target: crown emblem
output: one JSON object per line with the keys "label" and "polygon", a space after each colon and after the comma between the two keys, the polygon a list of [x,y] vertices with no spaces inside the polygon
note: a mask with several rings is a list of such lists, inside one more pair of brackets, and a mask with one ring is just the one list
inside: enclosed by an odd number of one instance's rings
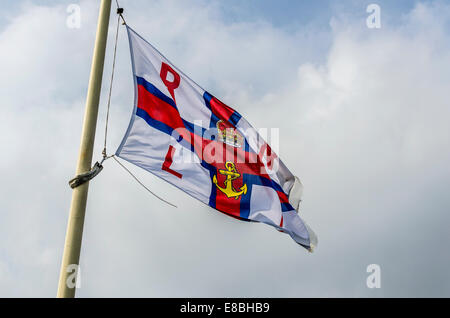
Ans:
{"label": "crown emblem", "polygon": [[230,124],[222,120],[219,120],[216,125],[218,132],[218,140],[221,142],[225,143],[234,147],[242,147],[244,140],[243,136]]}

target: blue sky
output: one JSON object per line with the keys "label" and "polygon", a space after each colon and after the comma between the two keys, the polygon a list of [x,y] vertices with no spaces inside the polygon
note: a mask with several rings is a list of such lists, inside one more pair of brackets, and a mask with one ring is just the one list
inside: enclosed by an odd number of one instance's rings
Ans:
{"label": "blue sky", "polygon": [[[342,1],[324,0],[315,1],[309,0],[298,1],[286,0],[252,0],[242,1],[236,0],[216,1],[217,5],[221,8],[224,18],[229,21],[241,21],[257,19],[262,19],[277,26],[288,27],[313,23],[322,24],[326,25],[330,17],[337,12],[344,12],[361,16],[365,16],[365,9],[369,4],[374,3],[379,4],[383,10],[383,14],[387,14],[395,22],[395,17],[399,17],[408,12],[418,2],[410,0],[400,0],[392,1],[388,0],[378,1],[369,1],[347,0]],[[10,1],[3,4],[2,16],[10,15],[14,15],[23,3],[28,1]],[[76,3],[78,1],[65,0],[61,1],[53,0],[37,0],[33,1],[27,0],[30,2],[41,5],[48,5]],[[123,6],[127,5],[127,0],[118,1]],[[205,1],[201,0],[200,2],[211,3],[211,1]],[[431,1],[422,1],[423,4]]]}
{"label": "blue sky", "polygon": [[364,16],[366,7],[372,3],[378,4],[392,17],[408,12],[414,6],[415,1],[404,0],[394,1],[361,1],[355,0],[333,1],[329,0],[309,1],[296,1],[282,0],[278,1],[264,0],[256,0],[244,1],[233,0],[219,2],[229,19],[237,19],[241,20],[250,19],[263,19],[278,26],[288,27],[292,25],[298,25],[314,23],[317,24],[326,24],[330,17],[337,12],[343,12],[357,16]]}
{"label": "blue sky", "polygon": [[[385,297],[450,296],[448,241],[450,170],[450,144],[448,90],[450,86],[450,5],[448,1],[373,1],[381,7],[382,29],[366,28],[366,7],[371,1],[204,1],[121,0],[128,23],[198,84],[240,112],[254,127],[280,128],[280,157],[293,173],[299,176],[305,187],[301,215],[319,236],[319,245],[314,254],[307,254],[287,237],[263,225],[242,223],[209,209],[168,184],[135,167],[127,166],[150,188],[180,207],[174,210],[149,195],[113,162],[108,160],[102,173],[91,182],[81,260],[82,284],[78,296],[223,297]],[[71,194],[67,181],[74,175],[98,12],[98,1],[6,1],[0,14],[0,87],[2,123],[0,127],[2,193],[7,193],[0,202],[0,296],[36,296],[51,297],[55,296]],[[108,150],[115,151],[128,125],[134,96],[126,31],[121,28],[110,119]],[[106,96],[111,69],[114,25],[111,21],[94,159],[101,157]],[[367,264],[380,264],[383,288],[375,290],[366,288]],[[66,28],[67,4],[79,2],[82,14],[81,29]]]}

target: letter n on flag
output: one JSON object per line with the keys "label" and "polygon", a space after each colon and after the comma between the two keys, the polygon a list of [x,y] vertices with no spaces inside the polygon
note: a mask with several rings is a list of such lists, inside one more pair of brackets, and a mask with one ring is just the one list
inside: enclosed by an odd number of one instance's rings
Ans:
{"label": "letter n on flag", "polygon": [[238,112],[226,105],[199,86],[171,63],[149,43],[127,26],[135,87],[135,100],[133,112],[127,131],[116,153],[117,156],[150,172],[213,208],[235,218],[242,220],[266,223],[291,236],[297,243],[310,250],[317,244],[317,238],[311,230],[302,220],[297,213],[301,183],[287,168],[255,130]]}

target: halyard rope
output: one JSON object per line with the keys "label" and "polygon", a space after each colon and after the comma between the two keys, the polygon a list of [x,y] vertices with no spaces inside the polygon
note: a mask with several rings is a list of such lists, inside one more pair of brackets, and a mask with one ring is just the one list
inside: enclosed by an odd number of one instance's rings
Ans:
{"label": "halyard rope", "polygon": [[127,168],[113,155],[114,156],[111,156],[117,163],[133,177],[138,183],[150,193],[157,198],[162,201],[173,207],[177,208],[177,206],[160,197],[145,186],[131,171]]}
{"label": "halyard rope", "polygon": [[107,146],[107,139],[109,118],[111,99],[112,91],[115,69],[116,58],[118,38],[120,19],[122,19],[124,25],[126,24],[125,20],[122,15],[123,10],[119,5],[118,1],[116,0],[118,18],[117,21],[114,49],[113,58],[112,70],[110,82],[108,98],[107,103],[107,109],[105,127],[104,143],[104,147],[102,152],[103,158],[99,165],[101,168],[104,161],[110,158],[112,158],[126,171],[145,189],[151,194],[160,200],[171,206],[177,208],[177,206],[173,204],[162,198],[153,192],[148,188],[127,168],[117,159],[115,155],[108,156],[106,148]]}
{"label": "halyard rope", "polygon": [[114,78],[115,68],[116,57],[118,38],[119,25],[120,19],[120,15],[118,15],[116,32],[115,39],[114,51],[113,58],[113,62],[111,75],[109,91],[107,105],[107,109],[105,126],[104,143],[104,147],[102,153],[104,159],[107,155],[106,149],[107,143],[107,137],[108,129],[109,117],[111,98],[113,82]]}

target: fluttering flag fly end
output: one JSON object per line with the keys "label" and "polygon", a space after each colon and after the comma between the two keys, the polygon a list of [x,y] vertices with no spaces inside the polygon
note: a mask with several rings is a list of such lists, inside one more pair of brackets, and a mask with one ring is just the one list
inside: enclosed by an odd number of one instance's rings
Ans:
{"label": "fluttering flag fly end", "polygon": [[149,43],[127,26],[131,54],[135,93],[134,110],[126,133],[116,152],[117,156],[150,172],[175,186],[211,207],[240,220],[266,223],[291,236],[297,243],[311,251],[317,244],[317,238],[310,228],[305,224],[298,214],[302,186],[299,179],[292,174],[255,129],[240,114],[200,87],[171,63]]}

